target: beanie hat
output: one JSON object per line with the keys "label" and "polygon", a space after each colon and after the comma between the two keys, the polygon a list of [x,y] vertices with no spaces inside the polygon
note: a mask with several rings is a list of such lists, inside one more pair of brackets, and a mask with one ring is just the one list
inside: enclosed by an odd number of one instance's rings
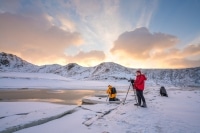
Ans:
{"label": "beanie hat", "polygon": [[138,70],[136,72],[141,74],[141,72],[142,71]]}

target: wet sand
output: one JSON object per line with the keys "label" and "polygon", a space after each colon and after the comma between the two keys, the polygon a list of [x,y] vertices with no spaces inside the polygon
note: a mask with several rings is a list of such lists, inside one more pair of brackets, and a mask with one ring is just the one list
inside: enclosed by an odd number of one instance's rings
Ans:
{"label": "wet sand", "polygon": [[73,105],[78,105],[82,104],[82,98],[85,96],[91,96],[97,94],[105,94],[105,91],[101,90],[59,90],[41,89],[20,89],[16,90],[0,90],[0,102],[10,102],[23,101],[28,102],[26,101],[42,102],[46,102],[62,104]]}

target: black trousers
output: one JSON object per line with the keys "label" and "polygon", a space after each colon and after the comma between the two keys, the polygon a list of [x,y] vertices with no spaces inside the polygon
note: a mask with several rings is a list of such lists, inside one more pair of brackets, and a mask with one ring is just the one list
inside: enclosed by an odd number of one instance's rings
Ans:
{"label": "black trousers", "polygon": [[136,90],[136,92],[138,100],[138,104],[141,105],[141,99],[144,104],[146,102],[144,96],[143,95],[143,91],[141,90]]}

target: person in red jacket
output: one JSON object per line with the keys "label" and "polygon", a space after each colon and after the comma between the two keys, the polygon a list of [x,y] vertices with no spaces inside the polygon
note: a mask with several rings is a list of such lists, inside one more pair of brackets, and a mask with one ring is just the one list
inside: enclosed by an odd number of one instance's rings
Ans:
{"label": "person in red jacket", "polygon": [[[145,80],[147,80],[147,79],[144,74],[143,75],[139,69],[137,72],[136,70],[136,74],[137,74],[135,81],[134,79],[134,87],[132,88],[136,89],[137,99],[138,97],[138,103],[137,103],[133,105],[140,106],[146,108],[147,107],[145,99],[143,95],[143,92],[145,84]],[[143,104],[141,106],[141,102],[142,100]]]}

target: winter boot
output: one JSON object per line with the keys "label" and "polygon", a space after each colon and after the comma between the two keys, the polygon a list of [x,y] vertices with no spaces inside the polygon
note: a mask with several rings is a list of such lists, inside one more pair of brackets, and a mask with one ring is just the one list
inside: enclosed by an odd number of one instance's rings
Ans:
{"label": "winter boot", "polygon": [[141,106],[141,104],[137,103],[133,105],[137,106]]}
{"label": "winter boot", "polygon": [[147,108],[147,107],[146,103],[142,103],[144,104],[140,107],[146,108]]}

